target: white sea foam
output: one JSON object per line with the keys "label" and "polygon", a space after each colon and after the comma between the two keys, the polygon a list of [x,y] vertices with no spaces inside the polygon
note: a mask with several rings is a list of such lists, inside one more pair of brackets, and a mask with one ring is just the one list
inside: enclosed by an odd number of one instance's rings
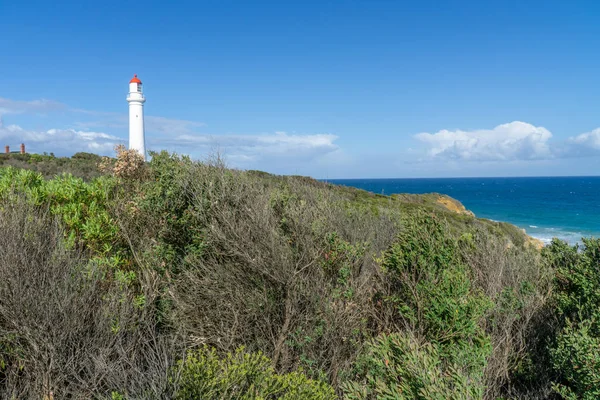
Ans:
{"label": "white sea foam", "polygon": [[552,242],[552,238],[540,236],[536,236],[532,235],[532,237],[541,241],[544,245],[548,245],[549,244]]}
{"label": "white sea foam", "polygon": [[525,230],[527,234],[532,237],[541,241],[546,245],[550,244],[554,238],[556,238],[565,241],[571,245],[580,244],[582,243],[581,238],[590,235],[583,232],[573,231],[568,231],[553,227],[540,227],[536,225],[528,225],[530,231]]}
{"label": "white sea foam", "polygon": [[581,238],[586,236],[586,234],[579,232],[562,231],[550,228],[538,232],[528,233],[531,237],[541,240],[545,245],[551,243],[553,238],[557,238],[566,242],[571,245],[580,244],[582,243]]}

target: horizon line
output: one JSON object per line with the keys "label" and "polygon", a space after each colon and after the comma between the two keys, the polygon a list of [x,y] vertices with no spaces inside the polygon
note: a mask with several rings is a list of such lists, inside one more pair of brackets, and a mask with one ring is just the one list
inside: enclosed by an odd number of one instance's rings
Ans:
{"label": "horizon line", "polygon": [[402,177],[390,178],[313,178],[320,181],[338,181],[361,180],[404,180],[427,179],[431,180],[436,179],[503,179],[508,178],[515,179],[538,178],[600,178],[600,175],[539,175],[535,176],[470,176],[448,177],[408,177],[400,178]]}

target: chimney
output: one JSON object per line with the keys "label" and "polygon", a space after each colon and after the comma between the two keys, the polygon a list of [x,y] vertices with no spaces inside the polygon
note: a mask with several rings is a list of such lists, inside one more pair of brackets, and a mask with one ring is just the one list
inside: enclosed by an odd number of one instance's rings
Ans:
{"label": "chimney", "polygon": [[7,144],[5,147],[5,154],[9,154],[10,152],[10,148]]}
{"label": "chimney", "polygon": [[20,146],[20,152],[21,154],[25,154],[25,144],[22,143]]}

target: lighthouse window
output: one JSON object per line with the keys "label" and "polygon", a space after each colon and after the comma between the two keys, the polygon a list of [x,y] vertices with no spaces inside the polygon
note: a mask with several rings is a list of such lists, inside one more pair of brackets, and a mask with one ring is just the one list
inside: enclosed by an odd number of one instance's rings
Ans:
{"label": "lighthouse window", "polygon": [[137,91],[140,92],[142,91],[142,86],[143,85],[139,84],[137,86]]}

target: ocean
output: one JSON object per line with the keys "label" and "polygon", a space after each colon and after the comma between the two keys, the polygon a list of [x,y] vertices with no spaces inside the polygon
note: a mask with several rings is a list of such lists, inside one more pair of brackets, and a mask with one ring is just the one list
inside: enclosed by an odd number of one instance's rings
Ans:
{"label": "ocean", "polygon": [[571,244],[580,243],[582,237],[600,237],[600,177],[524,177],[522,178],[452,178],[410,179],[348,179],[326,180],[331,183],[355,187],[376,193],[384,194],[409,193],[418,194],[435,192],[449,195],[462,203],[478,217],[499,221],[506,221],[526,230],[529,235],[548,243],[554,237],[562,239]]}

